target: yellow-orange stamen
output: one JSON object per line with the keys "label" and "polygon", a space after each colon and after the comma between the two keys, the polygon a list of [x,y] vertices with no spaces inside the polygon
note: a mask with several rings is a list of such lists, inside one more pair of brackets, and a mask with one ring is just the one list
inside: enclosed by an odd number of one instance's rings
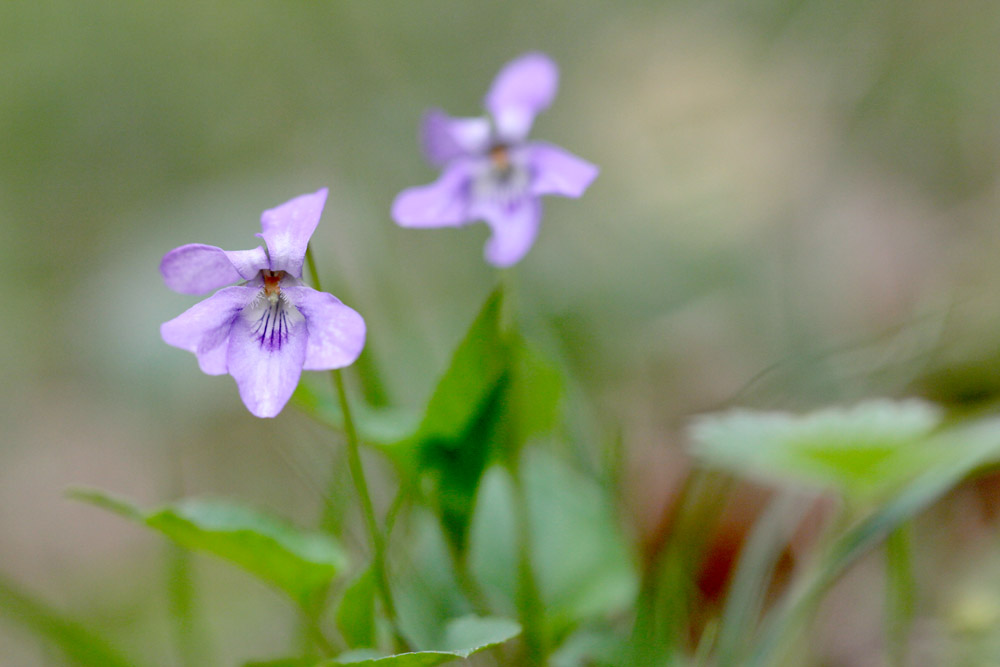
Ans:
{"label": "yellow-orange stamen", "polygon": [[264,294],[271,300],[276,299],[280,291],[280,282],[285,275],[285,271],[277,271],[263,270],[262,273],[264,284]]}
{"label": "yellow-orange stamen", "polygon": [[490,149],[489,156],[495,167],[499,170],[503,171],[507,170],[510,166],[509,152],[507,146],[501,144],[497,144]]}

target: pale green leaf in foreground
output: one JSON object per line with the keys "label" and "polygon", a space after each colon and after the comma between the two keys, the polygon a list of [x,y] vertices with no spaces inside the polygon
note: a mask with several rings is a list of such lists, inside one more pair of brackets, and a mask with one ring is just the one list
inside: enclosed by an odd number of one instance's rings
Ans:
{"label": "pale green leaf in foreground", "polygon": [[772,481],[795,482],[811,486],[836,487],[851,497],[867,499],[896,488],[947,457],[948,452],[929,438],[942,423],[942,413],[936,405],[917,400],[898,401],[874,400],[846,408],[828,408],[804,415],[738,410],[697,418],[690,429],[691,453],[704,464]]}
{"label": "pale green leaf in foreground", "polygon": [[250,663],[246,667],[334,667],[342,665],[386,667],[431,667],[459,659],[463,659],[516,637],[521,631],[519,624],[509,618],[466,616],[451,620],[446,627],[441,650],[419,651],[386,656],[380,656],[373,651],[367,650],[352,651],[333,659],[317,660],[297,659]]}
{"label": "pale green leaf in foreground", "polygon": [[190,499],[145,511],[127,502],[99,491],[89,490],[71,491],[72,497],[118,513],[158,531],[185,548],[214,554],[235,564],[284,591],[306,609],[310,609],[321,599],[330,583],[346,564],[346,556],[336,542],[327,535],[302,531],[273,517],[233,503],[215,500]]}
{"label": "pale green leaf in foreground", "polygon": [[977,469],[1000,462],[1000,418],[991,418],[950,428],[932,436],[933,444],[947,453],[940,464],[925,470],[888,501],[837,539],[812,574],[799,582],[787,597],[767,615],[753,653],[743,664],[762,667],[782,663],[777,656],[787,644],[787,638],[795,636],[811,613],[823,592],[857,559],[885,539],[892,531],[924,510]]}

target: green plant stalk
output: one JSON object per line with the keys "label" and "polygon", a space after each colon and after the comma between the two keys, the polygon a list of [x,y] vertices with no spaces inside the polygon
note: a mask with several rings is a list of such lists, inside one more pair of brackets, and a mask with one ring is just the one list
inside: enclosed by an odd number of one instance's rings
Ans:
{"label": "green plant stalk", "polygon": [[[361,387],[363,395],[368,404],[375,406],[384,406],[388,404],[388,395],[368,346],[367,345],[353,365],[361,381]],[[308,266],[312,283],[316,289],[320,289],[316,265],[311,250],[311,246],[307,245],[306,256],[306,262]],[[347,301],[351,301],[349,292],[345,295]],[[337,290],[343,293],[343,287]]]}
{"label": "green plant stalk", "polygon": [[547,665],[548,648],[544,614],[540,591],[532,561],[533,543],[531,534],[530,511],[519,465],[515,463],[510,470],[513,483],[513,498],[517,530],[517,603],[519,618],[522,627],[525,649],[525,664],[540,667]]}
{"label": "green plant stalk", "polygon": [[192,580],[191,553],[171,544],[168,560],[168,593],[169,605],[180,663],[186,667],[194,667],[212,662],[207,658],[202,628],[198,623],[195,606],[194,586]]}
{"label": "green plant stalk", "polygon": [[781,552],[808,506],[807,500],[797,493],[785,492],[775,498],[754,525],[740,555],[737,568],[728,592],[721,623],[718,629],[716,662],[720,667],[742,664],[747,641],[752,636]]}
{"label": "green plant stalk", "polygon": [[343,375],[338,368],[330,372],[343,415],[347,448],[348,467],[361,503],[362,512],[373,551],[373,565],[376,581],[376,586],[386,615],[392,626],[397,643],[406,644],[398,630],[398,619],[387,573],[385,541],[378,526],[361,459],[359,442],[346,391]]}
{"label": "green plant stalk", "polygon": [[[390,585],[387,570],[385,540],[378,526],[360,454],[360,444],[344,381],[343,374],[340,369],[335,369],[331,371],[332,381],[343,417],[349,471],[360,501],[362,513],[372,550],[373,568],[376,581],[376,587],[387,619],[392,629],[394,643],[399,650],[410,650],[410,646],[399,629],[397,612]],[[307,246],[306,259],[314,289],[322,290],[315,261],[311,252],[311,248]]]}
{"label": "green plant stalk", "polygon": [[[511,476],[517,540],[517,581],[516,602],[525,650],[524,663],[532,667],[543,667],[548,664],[548,653],[546,621],[536,573],[532,562],[533,546],[530,518],[530,510],[521,469],[522,434],[515,409],[512,413],[512,422],[506,426],[509,437],[507,457],[507,468]],[[501,308],[500,326],[502,335],[513,332],[516,326],[514,274],[512,269],[504,269],[499,272],[499,280],[503,294]],[[517,391],[517,383],[513,383],[511,391]]]}
{"label": "green plant stalk", "polygon": [[[167,589],[168,603],[178,660],[183,667],[195,667],[213,662],[210,658],[210,651],[204,625],[200,621],[198,612],[191,552],[174,545],[169,545],[167,555]],[[172,495],[183,496],[183,472],[179,461],[175,459],[171,466],[171,477]]]}
{"label": "green plant stalk", "polygon": [[449,541],[449,553],[454,570],[455,580],[470,604],[474,612],[481,616],[489,616],[491,612],[487,598],[482,588],[473,575],[469,566],[468,550],[458,548],[453,542]]}
{"label": "green plant stalk", "polygon": [[911,522],[905,522],[888,535],[885,548],[886,562],[886,641],[888,653],[888,664],[898,667],[903,667],[907,662],[907,641],[914,614],[916,591],[916,584],[912,569],[912,547]]}
{"label": "green plant stalk", "polygon": [[697,566],[697,559],[707,536],[706,526],[711,524],[721,505],[727,480],[695,466],[685,480],[660,528],[664,537],[650,545],[650,550],[642,556],[642,574],[630,642],[622,656],[623,664],[645,664],[672,665],[678,663],[689,629],[690,606],[693,594],[690,574]]}
{"label": "green plant stalk", "polygon": [[322,611],[322,607],[317,606],[316,610],[309,610],[300,607],[301,619],[301,627],[305,635],[304,639],[308,640],[311,644],[315,645],[325,657],[334,657],[339,651],[329,640],[322,631],[320,623],[320,616]]}

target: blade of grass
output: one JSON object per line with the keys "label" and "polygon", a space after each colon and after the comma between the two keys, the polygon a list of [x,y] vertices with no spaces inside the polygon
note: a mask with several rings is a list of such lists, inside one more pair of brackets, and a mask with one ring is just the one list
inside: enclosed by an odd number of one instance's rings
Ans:
{"label": "blade of grass", "polygon": [[45,603],[17,589],[4,579],[0,577],[0,613],[5,613],[13,620],[60,649],[73,664],[85,667],[130,667],[136,664],[123,656],[112,645],[89,628],[51,608]]}
{"label": "blade of grass", "polygon": [[720,667],[742,664],[748,641],[752,636],[780,555],[808,506],[799,493],[784,493],[774,499],[756,523],[741,553],[738,565],[727,596],[717,639],[717,663]]}
{"label": "blade of grass", "polygon": [[886,543],[886,638],[888,650],[888,664],[898,667],[903,667],[907,662],[907,639],[914,615],[916,591],[916,584],[912,568],[912,547],[911,522],[905,522],[889,534]]}

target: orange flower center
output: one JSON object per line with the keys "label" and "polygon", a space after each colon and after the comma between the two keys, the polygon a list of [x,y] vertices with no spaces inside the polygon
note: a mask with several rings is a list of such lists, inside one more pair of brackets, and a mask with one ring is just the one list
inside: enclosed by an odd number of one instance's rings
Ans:
{"label": "orange flower center", "polygon": [[265,295],[268,299],[273,301],[278,298],[280,290],[280,282],[285,275],[285,271],[279,271],[263,270],[262,273],[264,284],[264,291]]}

